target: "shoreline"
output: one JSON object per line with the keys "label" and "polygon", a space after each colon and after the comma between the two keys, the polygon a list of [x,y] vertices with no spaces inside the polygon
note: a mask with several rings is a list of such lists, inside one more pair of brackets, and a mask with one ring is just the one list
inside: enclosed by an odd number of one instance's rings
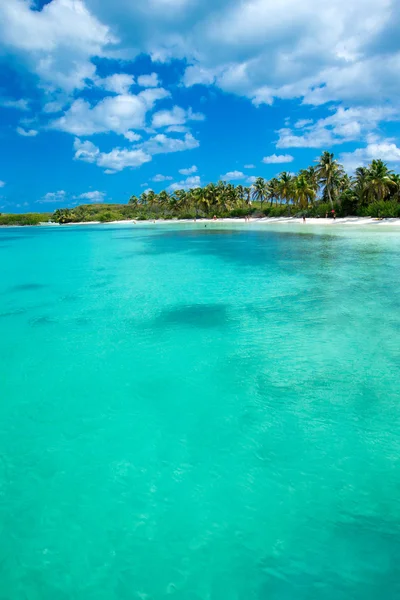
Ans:
{"label": "shoreline", "polygon": [[85,226],[102,225],[107,226],[111,225],[122,226],[145,226],[213,224],[214,225],[244,225],[248,226],[257,225],[265,226],[284,225],[295,225],[305,227],[309,226],[330,227],[341,226],[350,227],[369,227],[376,226],[382,228],[386,228],[391,227],[395,229],[400,228],[400,218],[386,218],[380,219],[369,217],[347,217],[332,219],[334,218],[307,218],[304,224],[302,218],[292,217],[261,217],[259,218],[251,218],[247,221],[243,218],[217,218],[215,221],[213,218],[189,219],[181,219],[137,220],[129,219],[103,222],[99,221],[89,221],[59,224],[58,223],[42,222],[32,225],[23,225],[19,224],[7,225],[0,225],[0,230],[5,229],[19,227],[64,227]]}
{"label": "shoreline", "polygon": [[239,218],[199,219],[195,221],[193,219],[143,220],[125,220],[104,222],[94,221],[59,224],[53,223],[41,223],[40,226],[67,226],[104,225],[145,225],[198,224],[202,223],[209,224],[222,224],[227,223],[232,224],[237,223],[249,225],[254,224],[272,225],[277,224],[285,224],[331,226],[343,225],[350,226],[371,226],[371,225],[400,227],[400,218],[394,218],[378,219],[370,217],[361,217],[327,218],[307,218],[305,224],[302,218],[290,217],[263,217],[261,218],[251,218],[247,221],[243,218]]}

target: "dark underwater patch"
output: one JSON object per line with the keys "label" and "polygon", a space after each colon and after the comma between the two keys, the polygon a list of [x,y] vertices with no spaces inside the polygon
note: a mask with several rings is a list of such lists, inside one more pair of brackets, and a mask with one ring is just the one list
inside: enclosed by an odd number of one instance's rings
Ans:
{"label": "dark underwater patch", "polygon": [[40,290],[45,288],[47,287],[46,285],[32,282],[26,282],[28,283],[19,284],[11,287],[8,291],[11,292],[32,291]]}
{"label": "dark underwater patch", "polygon": [[207,328],[217,327],[226,324],[228,320],[227,309],[227,305],[219,304],[188,304],[183,305],[178,305],[174,307],[163,310],[159,316],[155,320],[155,324],[161,326],[183,326]]}
{"label": "dark underwater patch", "polygon": [[42,326],[51,325],[56,323],[56,320],[51,317],[50,317],[46,315],[42,316],[33,318],[28,323],[32,326]]}

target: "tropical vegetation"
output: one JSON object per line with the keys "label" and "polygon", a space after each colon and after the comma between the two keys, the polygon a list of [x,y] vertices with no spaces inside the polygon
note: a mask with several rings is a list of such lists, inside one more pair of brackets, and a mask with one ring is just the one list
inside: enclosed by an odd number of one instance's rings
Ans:
{"label": "tropical vegetation", "polygon": [[21,226],[26,225],[37,225],[43,222],[49,221],[52,216],[52,213],[36,213],[14,214],[0,214],[0,226],[15,225]]}
{"label": "tropical vegetation", "polygon": [[[296,174],[285,171],[269,180],[257,176],[249,186],[237,185],[223,181],[189,189],[164,190],[159,193],[149,190],[130,197],[127,204],[88,204],[75,207],[57,209],[51,217],[52,222],[65,223],[96,221],[106,222],[130,219],[137,220],[170,219],[192,219],[215,216],[219,217],[270,216],[312,216],[316,217],[357,215],[379,218],[400,217],[400,175],[395,173],[380,159],[374,159],[369,165],[358,167],[350,177],[333,154],[325,151],[314,165],[300,171]],[[24,215],[0,215],[0,224],[33,224],[49,220],[50,215],[30,214]]]}
{"label": "tropical vegetation", "polygon": [[144,192],[138,197],[134,195],[130,198],[128,204],[135,208],[137,218],[176,218],[209,217],[215,215],[219,217],[252,215],[257,216],[313,216],[317,217],[336,216],[370,216],[378,218],[393,217],[400,217],[400,176],[389,169],[381,159],[375,159],[366,167],[359,167],[352,176],[348,175],[332,153],[325,151],[314,165],[302,170],[296,175],[286,171],[269,180],[259,177],[248,187],[220,181],[216,184],[212,183],[189,190],[179,189],[169,193],[165,190],[158,194],[151,190]]}

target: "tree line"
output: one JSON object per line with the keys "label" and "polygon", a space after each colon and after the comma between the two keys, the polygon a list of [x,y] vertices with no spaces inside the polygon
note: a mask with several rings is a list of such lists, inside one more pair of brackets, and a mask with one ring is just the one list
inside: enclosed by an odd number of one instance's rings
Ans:
{"label": "tree line", "polygon": [[354,215],[380,217],[400,217],[400,176],[389,169],[387,165],[380,159],[373,160],[370,165],[357,168],[353,176],[348,175],[332,153],[325,151],[315,165],[301,170],[296,175],[286,171],[269,180],[258,177],[252,185],[247,187],[221,181],[187,190],[179,189],[170,194],[165,190],[157,194],[151,190],[144,192],[138,197],[134,195],[129,200],[130,205],[143,214],[199,216],[243,216],[250,214],[273,216],[325,216],[334,213],[340,216]]}
{"label": "tree line", "polygon": [[317,217],[358,215],[382,218],[389,217],[400,217],[400,176],[389,169],[381,159],[374,159],[369,165],[357,168],[352,176],[348,175],[332,153],[325,151],[315,164],[294,174],[286,171],[269,180],[258,177],[251,186],[235,185],[228,182],[220,181],[189,189],[178,189],[170,193],[166,189],[157,194],[152,190],[145,191],[140,196],[132,195],[126,205],[94,207],[90,206],[71,210],[65,209],[55,212],[54,219],[63,222],[70,220],[91,220],[97,214],[96,220],[106,221],[127,218],[142,220],[161,218],[192,218],[211,217],[276,216],[313,216]]}
{"label": "tree line", "polygon": [[325,151],[314,165],[293,174],[286,171],[269,180],[258,177],[250,187],[221,181],[189,189],[178,189],[172,192],[164,190],[157,194],[152,190],[147,190],[138,196],[132,195],[127,204],[89,204],[71,208],[58,209],[51,215],[0,215],[0,224],[33,224],[50,219],[55,222],[62,223],[97,221],[106,222],[128,219],[144,220],[184,218],[188,219],[205,217],[284,216],[299,216],[322,217],[335,215],[339,216],[369,216],[379,218],[400,217],[400,175],[395,173],[380,159],[373,160],[369,165],[357,168],[352,176],[348,175],[332,153]]}

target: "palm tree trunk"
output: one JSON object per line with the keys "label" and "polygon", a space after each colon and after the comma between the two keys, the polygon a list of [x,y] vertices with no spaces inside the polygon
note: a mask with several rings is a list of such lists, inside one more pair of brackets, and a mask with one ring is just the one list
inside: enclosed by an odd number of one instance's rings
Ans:
{"label": "palm tree trunk", "polygon": [[327,190],[328,196],[331,206],[332,210],[333,208],[333,203],[329,187],[328,185]]}

